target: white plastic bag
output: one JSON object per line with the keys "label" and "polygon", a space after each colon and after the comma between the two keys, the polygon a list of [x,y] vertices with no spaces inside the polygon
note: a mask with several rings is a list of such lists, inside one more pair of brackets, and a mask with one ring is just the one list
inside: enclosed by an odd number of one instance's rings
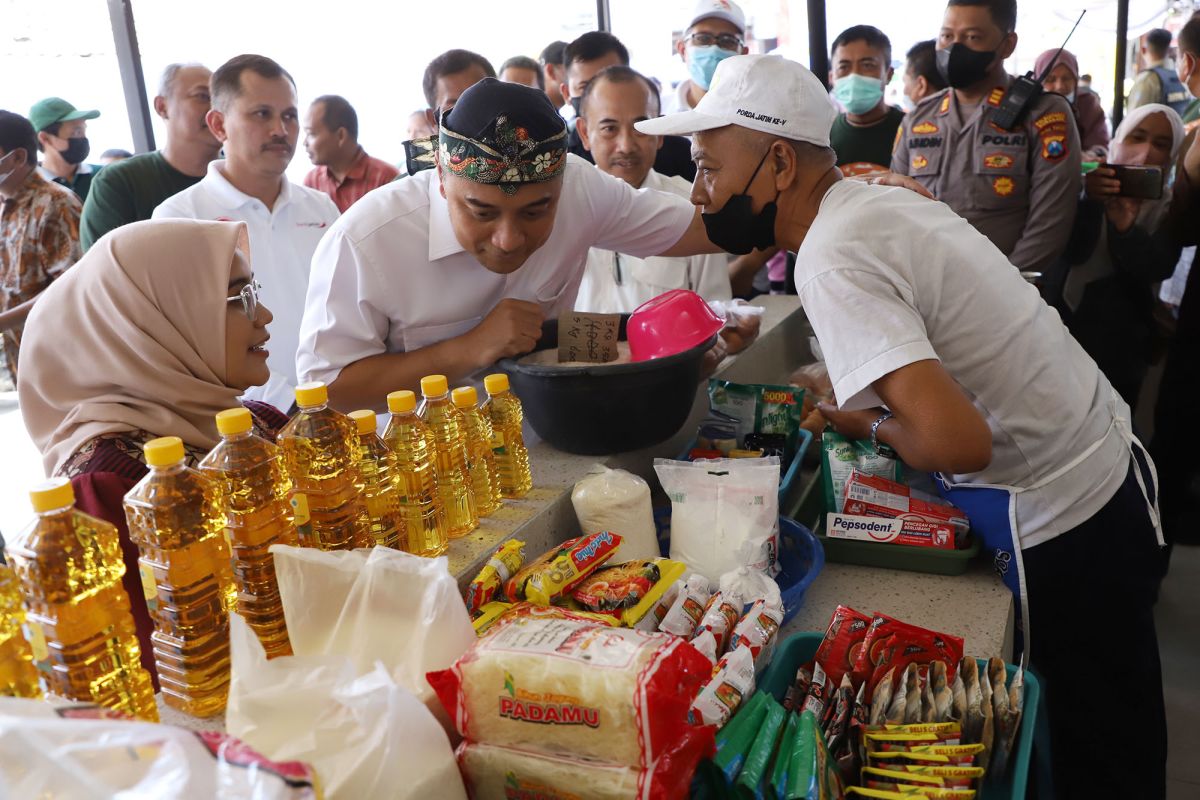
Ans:
{"label": "white plastic bag", "polygon": [[230,614],[232,677],[226,723],[228,731],[275,760],[301,760],[314,765],[328,800],[347,800],[370,797],[466,799],[466,795],[447,734],[422,701],[396,682],[381,662],[370,671],[360,675],[351,659],[336,654],[281,657],[268,661],[257,637],[238,614]]}
{"label": "white plastic bag", "polygon": [[624,470],[615,470],[596,464],[585,478],[576,483],[572,495],[572,502],[583,534],[588,535],[604,531],[616,533],[622,537],[622,543],[611,559],[613,564],[634,560],[651,560],[660,556],[652,509],[650,488],[645,480]]}
{"label": "white plastic bag", "polygon": [[104,718],[105,710],[99,707],[0,697],[0,798],[71,798],[75,800],[108,800],[113,797],[170,800],[209,798],[216,800],[311,800],[317,796],[311,767],[304,764],[272,763],[231,736],[212,732],[199,734],[177,727],[146,722]]}
{"label": "white plastic bag", "polygon": [[771,577],[778,573],[778,517],[779,459],[775,456],[752,459],[703,459],[691,462],[655,459],[655,470],[672,504],[670,558],[684,563],[716,584],[725,573],[744,567],[756,569]]}
{"label": "white plastic bag", "polygon": [[748,606],[756,600],[761,599],[766,601],[769,606],[783,607],[780,588],[777,582],[759,570],[747,567],[742,567],[736,570],[723,574],[719,581],[719,590],[725,593],[737,592]]}

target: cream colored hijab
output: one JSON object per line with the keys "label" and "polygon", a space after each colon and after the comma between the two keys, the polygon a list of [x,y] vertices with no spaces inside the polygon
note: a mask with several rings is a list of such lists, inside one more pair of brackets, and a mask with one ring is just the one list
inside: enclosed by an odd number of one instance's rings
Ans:
{"label": "cream colored hijab", "polygon": [[240,246],[249,257],[244,223],[173,219],[138,222],[118,228],[103,237],[38,300],[24,329],[18,378],[19,401],[26,428],[42,453],[46,474],[52,474],[83,445],[100,434],[144,430],[158,436],[178,436],[188,445],[209,449],[217,443],[214,414],[238,404],[239,390],[226,386],[225,340],[228,285],[236,249]]}

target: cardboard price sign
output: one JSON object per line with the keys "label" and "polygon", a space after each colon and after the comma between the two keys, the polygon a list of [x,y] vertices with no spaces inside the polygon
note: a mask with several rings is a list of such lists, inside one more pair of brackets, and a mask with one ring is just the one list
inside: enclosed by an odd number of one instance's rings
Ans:
{"label": "cardboard price sign", "polygon": [[620,314],[593,314],[577,312],[569,312],[559,316],[558,333],[558,362],[576,362],[605,363],[615,361],[618,357],[617,345],[619,334]]}

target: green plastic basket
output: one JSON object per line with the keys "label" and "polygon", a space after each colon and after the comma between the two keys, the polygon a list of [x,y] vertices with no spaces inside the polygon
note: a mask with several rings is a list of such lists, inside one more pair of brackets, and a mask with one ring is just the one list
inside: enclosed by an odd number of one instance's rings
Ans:
{"label": "green plastic basket", "polygon": [[[1016,742],[1010,758],[1009,773],[1006,780],[1000,783],[986,782],[979,796],[981,800],[1021,800],[1025,798],[1037,720],[1040,709],[1040,681],[1027,667],[1024,677],[1024,709]],[[758,688],[772,694],[778,701],[782,700],[799,667],[813,658],[823,638],[823,632],[799,632],[780,643],[770,664],[758,684]],[[1017,668],[1007,664],[1009,680]],[[986,661],[980,659],[979,665],[986,669]]]}

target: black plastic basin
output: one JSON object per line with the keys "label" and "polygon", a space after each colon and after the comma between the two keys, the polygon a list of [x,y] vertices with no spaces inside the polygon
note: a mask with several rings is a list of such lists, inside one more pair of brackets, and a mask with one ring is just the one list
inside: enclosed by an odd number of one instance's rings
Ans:
{"label": "black plastic basin", "polygon": [[[696,395],[704,354],[715,343],[715,335],[703,344],[671,356],[643,362],[564,368],[553,365],[520,364],[516,359],[502,359],[498,366],[509,375],[512,388],[521,401],[527,418],[539,437],[562,451],[584,455],[602,455],[641,449],[667,440],[681,428],[689,416]],[[557,319],[543,324],[543,335],[535,350],[557,349]],[[625,340],[628,315],[623,315],[619,339]]]}

